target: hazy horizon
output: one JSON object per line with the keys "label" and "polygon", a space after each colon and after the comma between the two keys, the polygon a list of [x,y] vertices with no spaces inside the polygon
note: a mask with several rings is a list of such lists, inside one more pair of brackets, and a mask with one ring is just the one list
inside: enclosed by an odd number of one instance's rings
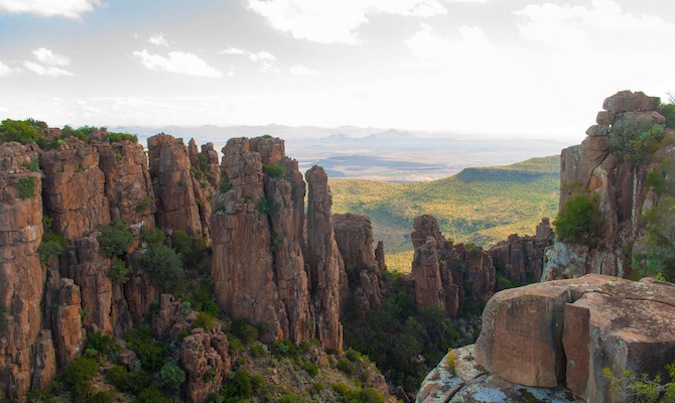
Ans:
{"label": "hazy horizon", "polygon": [[662,97],[675,87],[675,79],[666,68],[675,60],[670,48],[675,31],[675,3],[628,0],[554,0],[542,3],[531,0],[353,0],[339,2],[326,0],[234,0],[221,2],[165,0],[130,1],[71,0],[47,4],[40,0],[0,0],[0,118],[36,118],[54,126],[191,126],[278,125],[332,127],[351,126],[501,137],[557,139],[570,143],[580,142],[606,97],[626,88]]}

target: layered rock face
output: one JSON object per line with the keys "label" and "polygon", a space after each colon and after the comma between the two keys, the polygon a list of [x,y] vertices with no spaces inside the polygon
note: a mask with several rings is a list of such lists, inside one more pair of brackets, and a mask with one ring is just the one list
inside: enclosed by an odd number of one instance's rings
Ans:
{"label": "layered rock face", "polygon": [[[40,305],[45,277],[44,271],[41,267],[38,251],[43,233],[42,216],[42,186],[39,172],[32,172],[28,167],[38,161],[38,147],[30,145],[24,146],[17,143],[7,143],[0,148],[0,399],[20,400],[30,387],[32,368],[38,368],[38,360],[42,360],[40,368],[53,367],[55,359],[51,339],[45,340],[43,347],[38,347],[38,338],[41,328],[41,312]],[[48,370],[35,377],[34,384],[43,384],[49,382],[56,373]]]}
{"label": "layered rock face", "polygon": [[633,243],[639,236],[644,224],[638,219],[645,208],[653,205],[655,196],[647,191],[646,178],[649,164],[623,159],[610,153],[609,134],[612,128],[638,118],[657,124],[663,123],[666,119],[658,113],[659,99],[647,96],[641,92],[622,91],[606,99],[603,104],[603,110],[597,114],[597,124],[590,127],[587,132],[588,137],[579,145],[564,149],[561,154],[561,185],[560,208],[562,209],[566,201],[577,194],[586,192],[599,195],[602,216],[599,240],[592,246],[567,243],[558,246],[547,255],[547,264],[543,274],[544,280],[574,277],[589,273],[598,273],[625,277],[630,275],[630,251]]}
{"label": "layered rock face", "polygon": [[553,232],[548,218],[543,218],[541,223],[536,227],[536,236],[525,236],[521,237],[516,234],[510,235],[507,240],[499,243],[489,249],[488,252],[492,258],[495,266],[498,271],[502,270],[504,274],[518,285],[523,285],[541,280],[545,253],[547,248],[552,245],[552,238]]}
{"label": "layered rock face", "polygon": [[415,231],[410,235],[415,249],[412,271],[415,284],[417,306],[422,309],[434,306],[443,309],[452,317],[456,317],[460,304],[469,298],[479,302],[485,302],[493,295],[495,287],[495,268],[490,255],[481,248],[474,245],[466,245],[460,244],[453,247],[441,234],[434,216],[425,215],[416,218],[414,222]]}
{"label": "layered rock face", "polygon": [[265,323],[267,330],[263,336],[269,340],[290,339],[297,343],[317,337],[325,349],[336,349],[342,346],[342,333],[339,321],[339,281],[344,265],[333,235],[333,228],[330,214],[331,200],[324,172],[322,177],[318,168],[309,171],[306,178],[309,185],[306,243],[304,237],[305,220],[304,205],[305,186],[296,161],[284,156],[284,142],[279,139],[262,137],[253,139],[239,138],[230,140],[224,149],[222,167],[232,188],[216,193],[212,201],[211,227],[213,243],[212,277],[214,281],[217,302],[233,317],[243,317],[254,323]]}
{"label": "layered rock face", "polygon": [[613,390],[603,372],[606,367],[613,371],[623,387],[627,381],[622,374],[627,368],[635,373],[665,376],[665,365],[675,360],[675,314],[674,285],[645,278],[637,282],[594,274],[575,279],[539,283],[499,292],[490,300],[483,313],[483,327],[476,345],[476,361],[494,375],[513,383],[536,387],[554,387],[563,380],[574,395],[586,401],[600,401],[619,402],[625,399],[620,390]]}
{"label": "layered rock face", "polygon": [[[155,200],[146,157],[142,146],[128,141],[109,143],[105,140],[107,133],[95,130],[87,144],[73,136],[57,142],[57,148],[42,151],[38,146],[7,143],[0,145],[0,189],[0,236],[2,257],[0,267],[0,399],[22,400],[26,392],[46,386],[55,376],[57,367],[63,367],[81,354],[87,331],[121,335],[133,326],[133,320],[147,314],[151,303],[159,295],[143,270],[135,270],[130,279],[124,286],[113,282],[109,276],[111,260],[99,251],[99,229],[113,220],[119,220],[136,236],[126,262],[139,269],[138,256],[130,253],[137,248],[141,229],[155,227],[155,204],[164,206],[161,200]],[[66,245],[64,252],[41,263],[38,251],[46,230],[64,238]],[[219,169],[213,169],[213,150],[207,146],[204,151],[208,156],[205,164],[211,175],[203,181],[211,188],[210,180],[218,180]],[[164,166],[181,166],[181,154],[160,153]],[[165,183],[162,198],[179,193],[180,183]],[[53,141],[62,133],[57,129],[48,129],[44,135]],[[163,137],[165,148],[172,148],[177,141]],[[49,228],[43,228],[43,210],[49,218]],[[197,211],[197,203],[194,199],[185,209]],[[189,160],[186,170],[190,175]]]}
{"label": "layered rock face", "polygon": [[328,178],[323,168],[315,166],[306,172],[305,178],[308,184],[307,233],[307,258],[309,269],[310,290],[316,315],[316,329],[323,348],[337,350],[342,348],[342,326],[339,321],[340,299],[340,279],[341,273],[344,269],[344,263],[335,240],[331,214],[332,198],[328,184]]}
{"label": "layered rock face", "polygon": [[[349,284],[350,292],[355,295],[354,308],[359,317],[364,318],[366,312],[372,309],[379,309],[381,302],[382,286],[379,278],[380,268],[383,264],[384,254],[379,262],[373,247],[373,234],[370,219],[366,216],[354,214],[334,214],[333,221],[336,241],[345,264],[346,270],[353,273],[354,284]],[[381,242],[377,245],[382,247]]]}
{"label": "layered rock face", "polygon": [[202,237],[203,233],[202,224],[195,196],[195,191],[191,171],[190,157],[187,148],[181,140],[162,133],[148,139],[148,148],[149,170],[152,181],[152,186],[157,204],[157,210],[156,214],[157,224],[161,228],[184,231],[192,237]]}

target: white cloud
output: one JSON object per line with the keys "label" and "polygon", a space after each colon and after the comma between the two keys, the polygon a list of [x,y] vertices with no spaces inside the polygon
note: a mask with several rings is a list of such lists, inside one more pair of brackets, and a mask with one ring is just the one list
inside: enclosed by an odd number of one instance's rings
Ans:
{"label": "white cloud", "polygon": [[558,48],[570,49],[591,46],[589,31],[615,31],[624,33],[641,31],[652,32],[675,32],[675,24],[666,22],[658,17],[645,15],[639,16],[623,12],[619,4],[611,0],[593,0],[590,8],[585,6],[575,6],[568,4],[560,5],[552,3],[538,4],[531,4],[513,14],[524,17],[525,22],[519,25],[519,32],[522,38],[530,41],[539,42]]}
{"label": "white cloud", "polygon": [[314,75],[312,76],[320,75],[321,73],[315,70],[314,70],[302,65],[295,65],[289,68],[289,73],[295,75]]}
{"label": "white cloud", "polygon": [[152,36],[147,40],[151,43],[158,46],[169,46],[169,44],[165,38],[163,33],[159,33],[157,34]]}
{"label": "white cloud", "polygon": [[5,77],[10,75],[13,71],[9,66],[1,62],[0,63],[0,77]]}
{"label": "white cloud", "polygon": [[387,14],[421,17],[429,17],[435,15],[447,13],[447,9],[437,0],[344,0],[340,1],[326,0],[278,0],[274,1],[260,0],[247,0],[249,8],[267,19],[270,25],[276,29],[290,34],[297,39],[303,39],[320,43],[332,43],[359,44],[363,42],[353,30],[366,23],[370,15]]}
{"label": "white cloud", "polygon": [[45,18],[58,16],[80,21],[81,19],[81,14],[94,11],[94,6],[103,7],[103,3],[99,0],[60,0],[56,1],[52,0],[0,0],[0,13],[15,14],[31,14]]}
{"label": "white cloud", "polygon": [[69,76],[73,76],[73,73],[70,72],[55,66],[44,66],[35,62],[25,61],[24,66],[29,70],[39,75],[49,77]]}
{"label": "white cloud", "polygon": [[180,74],[205,77],[222,77],[222,73],[210,66],[203,60],[197,56],[191,53],[176,51],[168,53],[168,57],[164,57],[160,55],[150,53],[145,50],[132,52],[134,56],[140,59],[142,65],[148,69],[156,71],[163,71]]}
{"label": "white cloud", "polygon": [[239,56],[245,56],[252,62],[260,64],[262,72],[275,73],[280,73],[280,70],[276,66],[277,58],[273,55],[266,51],[254,52],[244,49],[232,47],[228,47],[219,53],[224,54]]}
{"label": "white cloud", "polygon": [[54,53],[50,50],[43,47],[38,49],[37,49],[32,52],[38,61],[42,63],[47,65],[64,67],[70,64],[70,60],[66,56]]}

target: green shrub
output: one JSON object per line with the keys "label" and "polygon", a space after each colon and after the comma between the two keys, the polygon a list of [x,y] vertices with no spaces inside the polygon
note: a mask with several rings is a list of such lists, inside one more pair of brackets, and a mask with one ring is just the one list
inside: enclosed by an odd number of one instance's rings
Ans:
{"label": "green shrub", "polygon": [[279,179],[284,178],[288,178],[290,174],[284,162],[283,161],[279,161],[273,164],[263,164],[263,172],[269,176],[273,178]]}
{"label": "green shrub", "polygon": [[661,113],[666,119],[666,123],[665,121],[666,126],[671,128],[675,128],[675,104],[670,103],[668,104],[661,104]]}
{"label": "green shrub", "polygon": [[124,141],[127,140],[132,142],[133,143],[137,143],[138,141],[138,136],[127,133],[118,133],[110,132],[112,133],[108,133],[108,136],[106,140],[111,143]]}
{"label": "green shrub", "polygon": [[109,224],[102,227],[98,238],[101,252],[104,254],[111,257],[121,257],[127,252],[134,240],[134,235],[126,226],[122,220],[116,219]]}
{"label": "green shrub", "polygon": [[111,390],[107,390],[107,391],[98,392],[92,395],[88,400],[89,403],[113,403],[115,400],[115,396],[116,396],[115,392]]}
{"label": "green shrub", "polygon": [[259,334],[258,329],[251,325],[246,319],[242,318],[237,318],[232,321],[230,325],[230,329],[233,335],[234,335],[242,341],[244,345],[250,345],[257,340]]}
{"label": "green shrub", "polygon": [[143,228],[141,234],[143,241],[149,245],[153,245],[162,244],[165,242],[166,237],[164,233],[161,229],[155,228]]}
{"label": "green shrub", "polygon": [[174,230],[171,236],[171,244],[173,249],[178,253],[184,256],[190,253],[192,249],[192,239],[185,231],[181,230]]}
{"label": "green shrub", "polygon": [[139,393],[138,398],[139,403],[173,403],[173,399],[165,395],[163,391],[159,388],[154,386],[150,386]]}
{"label": "green shrub", "polygon": [[186,380],[186,374],[179,366],[171,362],[166,364],[161,368],[160,373],[161,380],[163,385],[167,388],[175,392],[179,391],[181,386]]}
{"label": "green shrub", "polygon": [[141,213],[147,211],[150,207],[152,202],[152,198],[148,195],[146,195],[135,207],[135,212],[137,213]]}
{"label": "green shrub", "polygon": [[106,380],[112,384],[118,390],[122,392],[137,395],[151,384],[152,380],[152,376],[146,372],[140,369],[135,369],[131,372],[128,372],[124,366],[120,365],[114,365],[106,372],[105,376]]}
{"label": "green shrub", "polygon": [[232,188],[229,178],[225,172],[222,172],[221,175],[221,181],[220,181],[218,190],[223,193],[227,192],[228,191]]}
{"label": "green shrub", "polygon": [[237,401],[235,399],[252,397],[253,393],[253,386],[250,375],[245,367],[240,367],[235,373],[230,382],[223,385],[221,392],[221,396],[224,397],[230,401]]}
{"label": "green shrub", "polygon": [[499,273],[497,273],[496,276],[496,286],[495,291],[499,291],[511,288],[517,287],[518,285],[517,283],[506,276]]}
{"label": "green shrub", "polygon": [[197,327],[204,328],[205,330],[209,330],[213,329],[215,325],[215,321],[213,317],[209,314],[205,312],[199,312],[199,313],[194,323],[194,326]]}
{"label": "green shrub", "polygon": [[25,177],[19,178],[17,187],[18,189],[18,196],[22,199],[32,198],[36,196],[36,178],[33,176],[29,176]]}
{"label": "green shrub", "polygon": [[40,171],[40,169],[39,160],[35,159],[36,160],[29,161],[24,163],[23,166],[25,168],[32,172],[36,172]]}
{"label": "green shrub", "polygon": [[653,124],[651,119],[647,117],[628,117],[621,121],[615,123],[610,130],[608,136],[608,146],[611,154],[615,155],[620,160],[627,160],[633,162],[645,162],[658,147],[665,135],[663,126]]}
{"label": "green shrub", "polygon": [[45,215],[43,218],[43,224],[44,230],[41,245],[40,243],[39,251],[40,261],[43,266],[46,265],[50,258],[61,254],[65,251],[68,241],[64,236],[58,235],[51,229],[51,219]]}
{"label": "green shrub", "polygon": [[91,358],[81,357],[76,359],[67,366],[61,378],[68,391],[70,391],[72,399],[77,402],[82,401],[85,399],[91,388],[90,382],[89,382],[98,371],[98,365],[97,361]]}
{"label": "green shrub", "polygon": [[273,350],[276,355],[281,356],[293,358],[297,358],[298,354],[297,349],[294,343],[289,340],[282,340],[274,342],[274,350]]}
{"label": "green shrub", "polygon": [[279,204],[272,197],[266,196],[259,199],[256,205],[256,211],[261,214],[269,214],[275,217],[278,212]]}
{"label": "green shrub", "polygon": [[180,280],[184,277],[183,264],[180,256],[171,248],[163,244],[151,244],[141,255],[141,263],[144,268],[150,275],[151,282],[156,285],[160,286],[167,291],[172,291],[176,289]]}
{"label": "green shrub", "polygon": [[65,125],[61,130],[60,139],[65,139],[69,137],[75,137],[86,143],[90,142],[91,135],[96,128],[89,126],[84,126],[77,129],[73,129],[70,125]]}
{"label": "green shrub", "polygon": [[145,324],[140,324],[135,330],[128,333],[125,337],[128,343],[128,347],[136,353],[143,369],[154,372],[159,371],[165,363],[165,349],[162,343],[153,339],[151,335],[151,330],[149,326]]}
{"label": "green shrub", "polygon": [[22,144],[37,143],[40,147],[45,147],[45,140],[41,133],[41,130],[47,127],[45,123],[31,119],[27,119],[23,121],[7,119],[0,124],[0,142],[9,142],[14,141]]}
{"label": "green shrub", "polygon": [[552,223],[559,240],[578,243],[585,242],[589,242],[595,239],[599,233],[601,218],[601,213],[599,209],[599,197],[597,194],[591,197],[585,194],[578,194],[567,200],[555,219]]}
{"label": "green shrub", "polygon": [[96,351],[100,356],[104,356],[111,352],[115,351],[117,348],[115,341],[111,336],[105,335],[98,332],[92,332],[87,335],[87,339],[85,347],[86,350],[92,349]]}
{"label": "green shrub", "polygon": [[116,259],[113,263],[108,275],[115,282],[119,284],[124,284],[128,281],[133,270],[131,266],[127,265],[125,261],[118,259]]}
{"label": "green shrub", "polygon": [[675,361],[665,366],[665,369],[671,380],[669,383],[663,382],[660,375],[656,375],[652,377],[645,373],[638,376],[631,369],[627,369],[620,373],[617,371],[616,367],[610,368],[606,367],[602,369],[602,374],[609,382],[611,391],[621,393],[626,401],[651,402],[671,402],[675,401]]}
{"label": "green shrub", "polygon": [[299,361],[298,365],[312,378],[318,375],[319,369],[318,365],[308,360],[299,360]]}
{"label": "green shrub", "polygon": [[348,359],[344,357],[342,357],[338,359],[337,364],[337,369],[346,374],[351,376],[352,374],[353,376],[356,371],[355,364]]}

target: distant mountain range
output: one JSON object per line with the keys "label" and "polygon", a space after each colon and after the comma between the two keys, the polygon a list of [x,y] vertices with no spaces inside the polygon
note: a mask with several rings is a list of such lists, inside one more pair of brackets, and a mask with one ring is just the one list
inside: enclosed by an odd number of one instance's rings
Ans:
{"label": "distant mountain range", "polygon": [[137,134],[143,139],[161,132],[184,138],[186,142],[192,137],[199,143],[213,142],[217,151],[223,147],[230,137],[254,137],[266,135],[283,138],[286,142],[286,154],[297,160],[304,171],[314,165],[322,165],[332,178],[357,178],[393,181],[424,181],[442,178],[458,173],[464,168],[494,165],[507,165],[530,158],[559,154],[561,149],[570,145],[564,142],[536,139],[512,138],[495,138],[457,133],[443,133],[343,126],[335,128],[327,128],[311,126],[295,127],[272,124],[264,126],[231,126],[223,127],[208,125],[194,128],[176,126],[154,127],[114,127],[109,129]]}

